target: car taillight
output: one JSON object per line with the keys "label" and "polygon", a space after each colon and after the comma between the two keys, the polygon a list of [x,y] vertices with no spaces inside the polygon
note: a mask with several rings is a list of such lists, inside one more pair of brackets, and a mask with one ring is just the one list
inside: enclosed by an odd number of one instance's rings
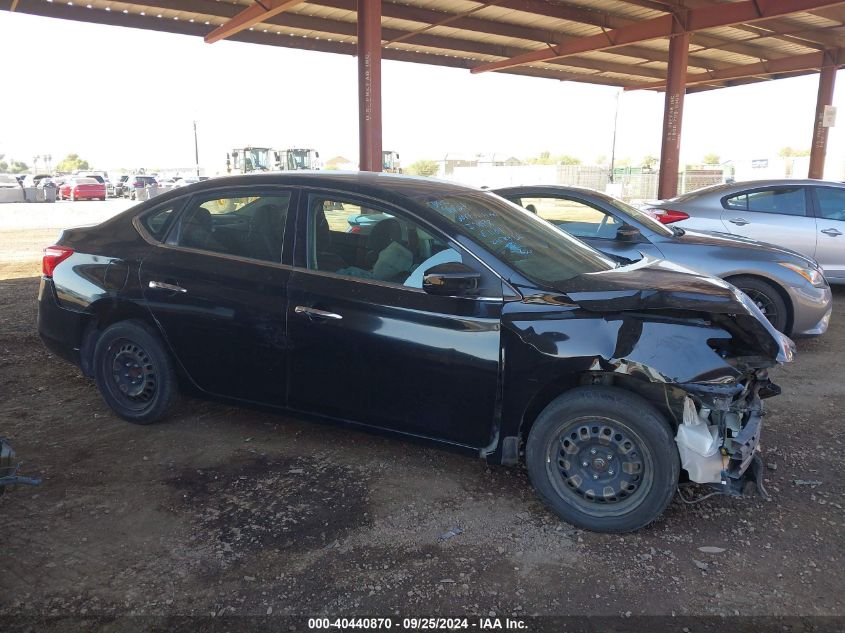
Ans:
{"label": "car taillight", "polygon": [[55,245],[45,248],[42,260],[42,272],[45,277],[52,277],[55,269],[59,264],[71,256],[74,252],[73,248]]}
{"label": "car taillight", "polygon": [[690,217],[686,212],[669,209],[655,208],[650,210],[661,223],[668,224],[688,219]]}
{"label": "car taillight", "polygon": [[361,226],[359,225],[353,225],[348,231],[348,233],[359,234],[361,233]]}

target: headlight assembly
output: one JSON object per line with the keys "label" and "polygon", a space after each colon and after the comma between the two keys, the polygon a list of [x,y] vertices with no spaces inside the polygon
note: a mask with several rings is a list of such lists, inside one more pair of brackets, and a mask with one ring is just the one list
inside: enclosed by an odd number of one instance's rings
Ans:
{"label": "headlight assembly", "polygon": [[822,270],[813,268],[800,266],[795,264],[783,262],[779,262],[779,265],[789,269],[803,277],[815,287],[823,287],[827,285]]}

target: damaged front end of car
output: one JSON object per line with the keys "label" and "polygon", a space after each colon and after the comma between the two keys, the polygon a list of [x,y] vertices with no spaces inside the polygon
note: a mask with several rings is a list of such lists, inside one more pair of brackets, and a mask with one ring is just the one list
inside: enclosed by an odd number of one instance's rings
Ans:
{"label": "damaged front end of car", "polygon": [[760,442],[765,399],[781,394],[781,389],[769,379],[769,368],[794,360],[795,343],[774,328],[747,295],[722,280],[703,275],[683,274],[673,264],[652,260],[627,269],[623,277],[615,271],[595,274],[569,285],[565,295],[583,310],[621,321],[613,353],[592,366],[594,376],[600,373],[645,379],[662,391],[664,407],[676,427],[676,442],[682,466],[691,482],[707,485],[724,494],[741,497],[753,482],[757,494],[769,498],[764,486]]}

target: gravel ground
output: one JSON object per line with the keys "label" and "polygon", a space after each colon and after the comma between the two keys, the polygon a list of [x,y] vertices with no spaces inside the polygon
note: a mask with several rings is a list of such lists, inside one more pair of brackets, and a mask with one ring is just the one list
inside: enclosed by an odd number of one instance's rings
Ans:
{"label": "gravel ground", "polygon": [[820,339],[800,341],[797,362],[773,372],[785,393],[769,401],[764,442],[767,486],[774,500],[712,498],[692,507],[675,500],[658,523],[635,534],[610,536],[583,532],[561,522],[534,498],[524,470],[490,467],[475,459],[411,443],[198,400],[185,400],[169,422],[143,428],[120,421],[104,406],[92,382],[42,348],[35,331],[38,250],[56,236],[52,232],[0,229],[0,435],[10,437],[27,474],[45,478],[40,488],[18,488],[0,498],[3,555],[0,559],[0,621],[17,622],[23,615],[41,622],[34,630],[72,628],[50,619],[71,616],[103,618],[85,629],[122,630],[102,623],[122,615],[488,615],[725,616],[739,615],[838,616],[835,626],[845,626],[842,576],[845,517],[845,485],[837,474],[843,465],[843,350],[845,346],[845,288],[837,288],[831,331]]}

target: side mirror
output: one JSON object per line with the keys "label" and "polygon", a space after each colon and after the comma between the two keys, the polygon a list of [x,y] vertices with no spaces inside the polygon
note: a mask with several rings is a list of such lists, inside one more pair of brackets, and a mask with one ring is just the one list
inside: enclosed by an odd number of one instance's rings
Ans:
{"label": "side mirror", "polygon": [[458,296],[475,294],[479,287],[482,275],[461,262],[446,262],[432,267],[424,272],[422,287],[424,291],[432,295],[445,296]]}
{"label": "side mirror", "polygon": [[624,224],[618,228],[616,235],[616,240],[624,242],[636,242],[640,240],[641,233],[639,229],[633,226],[626,224]]}

